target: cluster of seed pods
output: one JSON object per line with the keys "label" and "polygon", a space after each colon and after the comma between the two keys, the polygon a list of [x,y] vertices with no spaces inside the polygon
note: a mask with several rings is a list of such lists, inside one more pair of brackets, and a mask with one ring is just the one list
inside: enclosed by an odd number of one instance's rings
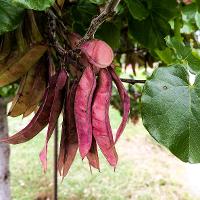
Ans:
{"label": "cluster of seed pods", "polygon": [[[115,147],[116,143],[123,131],[126,125],[130,108],[130,102],[129,97],[121,81],[111,66],[114,57],[112,49],[104,42],[100,40],[94,39],[84,43],[80,48],[83,57],[82,62],[84,66],[83,72],[79,80],[70,81],[67,71],[64,68],[59,70],[56,74],[50,77],[48,85],[39,108],[32,120],[25,128],[16,134],[8,138],[4,138],[0,142],[6,142],[12,144],[16,144],[26,142],[34,137],[43,129],[48,125],[48,127],[45,144],[40,154],[40,159],[45,171],[47,168],[47,154],[48,142],[54,130],[60,114],[63,110],[63,118],[62,129],[58,162],[58,169],[61,175],[65,178],[73,162],[78,150],[79,150],[82,159],[87,158],[91,166],[100,170],[98,152],[98,146],[109,163],[113,167],[117,166],[118,156]],[[119,92],[123,108],[123,114],[121,123],[114,138],[110,123],[109,114],[109,109],[112,92],[112,82],[113,80]]]}

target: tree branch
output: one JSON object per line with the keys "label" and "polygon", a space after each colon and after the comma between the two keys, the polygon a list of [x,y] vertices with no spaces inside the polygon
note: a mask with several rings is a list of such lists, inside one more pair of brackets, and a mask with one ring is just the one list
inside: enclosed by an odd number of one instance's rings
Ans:
{"label": "tree branch", "polygon": [[132,84],[133,85],[138,83],[143,84],[147,81],[145,80],[141,80],[127,79],[123,79],[122,77],[121,81],[127,83]]}
{"label": "tree branch", "polygon": [[120,2],[122,0],[109,0],[105,7],[105,8],[100,14],[92,20],[90,25],[86,33],[82,39],[79,42],[77,46],[78,49],[84,42],[85,42],[93,38],[94,36],[94,35],[99,27],[105,20],[114,15],[115,11],[115,9]]}

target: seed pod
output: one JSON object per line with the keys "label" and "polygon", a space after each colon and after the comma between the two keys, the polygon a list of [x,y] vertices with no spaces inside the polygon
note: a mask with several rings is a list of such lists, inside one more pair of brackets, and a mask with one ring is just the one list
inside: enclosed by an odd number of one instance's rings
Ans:
{"label": "seed pod", "polygon": [[103,41],[95,39],[89,41],[84,43],[81,47],[81,51],[85,54],[89,62],[96,67],[101,68],[105,68],[111,64],[113,60],[114,56],[112,49],[108,44]]}
{"label": "seed pod", "polygon": [[30,90],[31,91],[31,95],[27,99],[26,105],[26,110],[23,114],[23,118],[27,116],[33,112],[38,105],[42,99],[43,96],[45,92],[47,75],[46,65],[45,67],[44,63],[40,63],[36,68],[36,76],[33,84]]}
{"label": "seed pod", "polygon": [[5,72],[13,65],[17,62],[18,62],[20,58],[19,59],[19,54],[20,54],[18,49],[14,51],[11,51],[7,58],[6,57],[6,61],[0,65],[0,77]]}
{"label": "seed pod", "polygon": [[46,46],[40,45],[36,45],[30,49],[20,60],[12,65],[7,69],[5,70],[3,74],[0,75],[0,87],[7,85],[17,80],[29,71],[29,69],[35,65],[44,54],[46,52],[47,48]]}
{"label": "seed pod", "polygon": [[11,33],[9,32],[7,33],[5,33],[3,38],[2,45],[0,49],[0,63],[4,63],[5,59],[9,56],[11,49],[12,44],[11,46],[12,40]]}
{"label": "seed pod", "polygon": [[67,73],[65,69],[62,69],[59,74],[58,77],[54,91],[54,98],[53,100],[49,118],[48,122],[49,122],[48,130],[47,132],[45,145],[43,149],[40,154],[40,160],[41,160],[44,171],[46,171],[47,167],[47,156],[48,142],[55,128],[57,121],[62,109],[64,100],[64,90],[63,90],[66,84],[67,78],[68,77]]}
{"label": "seed pod", "polygon": [[112,92],[112,80],[110,75],[107,69],[101,69],[99,75],[99,77],[96,90],[95,91],[92,108],[92,122],[93,134],[95,138],[97,143],[105,157],[111,166],[115,167],[117,163],[118,159],[117,153],[115,149],[113,137],[109,118],[109,110],[110,100]]}
{"label": "seed pod", "polygon": [[16,117],[24,113],[27,109],[27,104],[30,98],[32,99],[31,93],[32,93],[31,89],[33,84],[36,77],[36,69],[34,66],[22,79],[22,80],[20,83],[19,89],[17,94],[12,102],[12,103],[11,107],[8,113],[9,116]]}
{"label": "seed pod", "polygon": [[28,11],[27,9],[27,16],[29,20],[28,24],[29,23],[30,30],[28,31],[31,33],[29,33],[32,43],[38,43],[42,41],[43,39],[38,27],[37,24],[33,10],[29,9]]}
{"label": "seed pod", "polygon": [[127,92],[122,83],[120,79],[117,75],[112,67],[110,67],[108,68],[113,80],[114,80],[115,83],[118,89],[119,94],[121,99],[121,101],[123,105],[123,114],[122,121],[117,131],[115,142],[116,143],[119,138],[124,130],[124,129],[126,125],[128,120],[128,116],[130,111],[130,99]]}
{"label": "seed pod", "polygon": [[27,117],[28,116],[32,113],[36,111],[38,107],[38,105],[35,105],[31,107],[26,110],[23,114],[23,118]]}
{"label": "seed pod", "polygon": [[58,162],[58,169],[61,175],[64,177],[66,176],[75,158],[78,148],[78,137],[76,129],[75,119],[74,112],[74,100],[78,83],[79,82],[75,81],[71,87],[66,99],[63,117],[62,133],[61,140],[59,157]]}
{"label": "seed pod", "polygon": [[96,141],[93,135],[92,139],[92,143],[89,153],[87,154],[87,158],[89,162],[89,165],[99,170],[100,170],[99,161],[97,146]]}
{"label": "seed pod", "polygon": [[62,172],[64,163],[65,155],[65,145],[66,129],[66,117],[65,108],[64,106],[63,119],[62,126],[61,137],[60,146],[58,159],[57,163],[57,167],[60,175],[64,174]]}
{"label": "seed pod", "polygon": [[74,107],[76,124],[77,131],[79,143],[79,148],[82,159],[87,155],[90,149],[92,142],[92,134],[91,113],[91,107],[92,99],[95,87],[96,87],[96,79],[95,75],[92,70],[91,67],[86,67],[79,82],[76,92],[75,99]]}
{"label": "seed pod", "polygon": [[54,97],[54,91],[56,83],[57,78],[57,74],[51,78],[50,81],[49,85],[46,90],[44,96],[43,101],[39,109],[31,121],[26,127],[16,134],[10,137],[1,139],[0,142],[4,142],[12,144],[16,144],[23,143],[30,140],[31,139],[37,135],[41,130],[45,128],[49,121],[48,121],[52,105]]}

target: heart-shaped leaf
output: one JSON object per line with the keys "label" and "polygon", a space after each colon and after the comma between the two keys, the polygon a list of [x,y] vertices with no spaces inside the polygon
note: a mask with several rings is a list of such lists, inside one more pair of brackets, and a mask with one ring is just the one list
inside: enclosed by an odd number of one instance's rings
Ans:
{"label": "heart-shaped leaf", "polygon": [[17,7],[12,5],[11,1],[7,0],[0,0],[0,35],[4,34],[3,33],[11,31],[17,28],[17,27],[21,21],[23,17],[23,9]]}
{"label": "heart-shaped leaf", "polygon": [[56,0],[12,0],[13,3],[24,8],[36,10],[41,10],[39,11],[45,10],[49,7],[52,6],[55,1]]}
{"label": "heart-shaped leaf", "polygon": [[196,163],[200,162],[200,74],[197,75],[195,82],[192,86],[189,81],[189,74],[185,67],[182,65],[177,64],[170,67],[163,67],[156,69],[152,76],[150,78],[145,84],[142,99],[142,116],[144,125],[151,135],[161,144],[165,146],[175,155],[184,162]]}

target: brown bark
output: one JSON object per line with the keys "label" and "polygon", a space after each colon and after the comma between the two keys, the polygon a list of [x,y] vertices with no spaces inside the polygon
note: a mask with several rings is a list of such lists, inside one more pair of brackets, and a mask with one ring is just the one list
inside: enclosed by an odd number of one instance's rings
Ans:
{"label": "brown bark", "polygon": [[[0,200],[9,200],[11,199],[10,184],[10,178],[9,165],[10,149],[9,145],[4,143],[0,143]],[[7,137],[8,135],[8,130],[7,113],[7,102],[5,99],[1,98],[0,99],[0,138]]]}

